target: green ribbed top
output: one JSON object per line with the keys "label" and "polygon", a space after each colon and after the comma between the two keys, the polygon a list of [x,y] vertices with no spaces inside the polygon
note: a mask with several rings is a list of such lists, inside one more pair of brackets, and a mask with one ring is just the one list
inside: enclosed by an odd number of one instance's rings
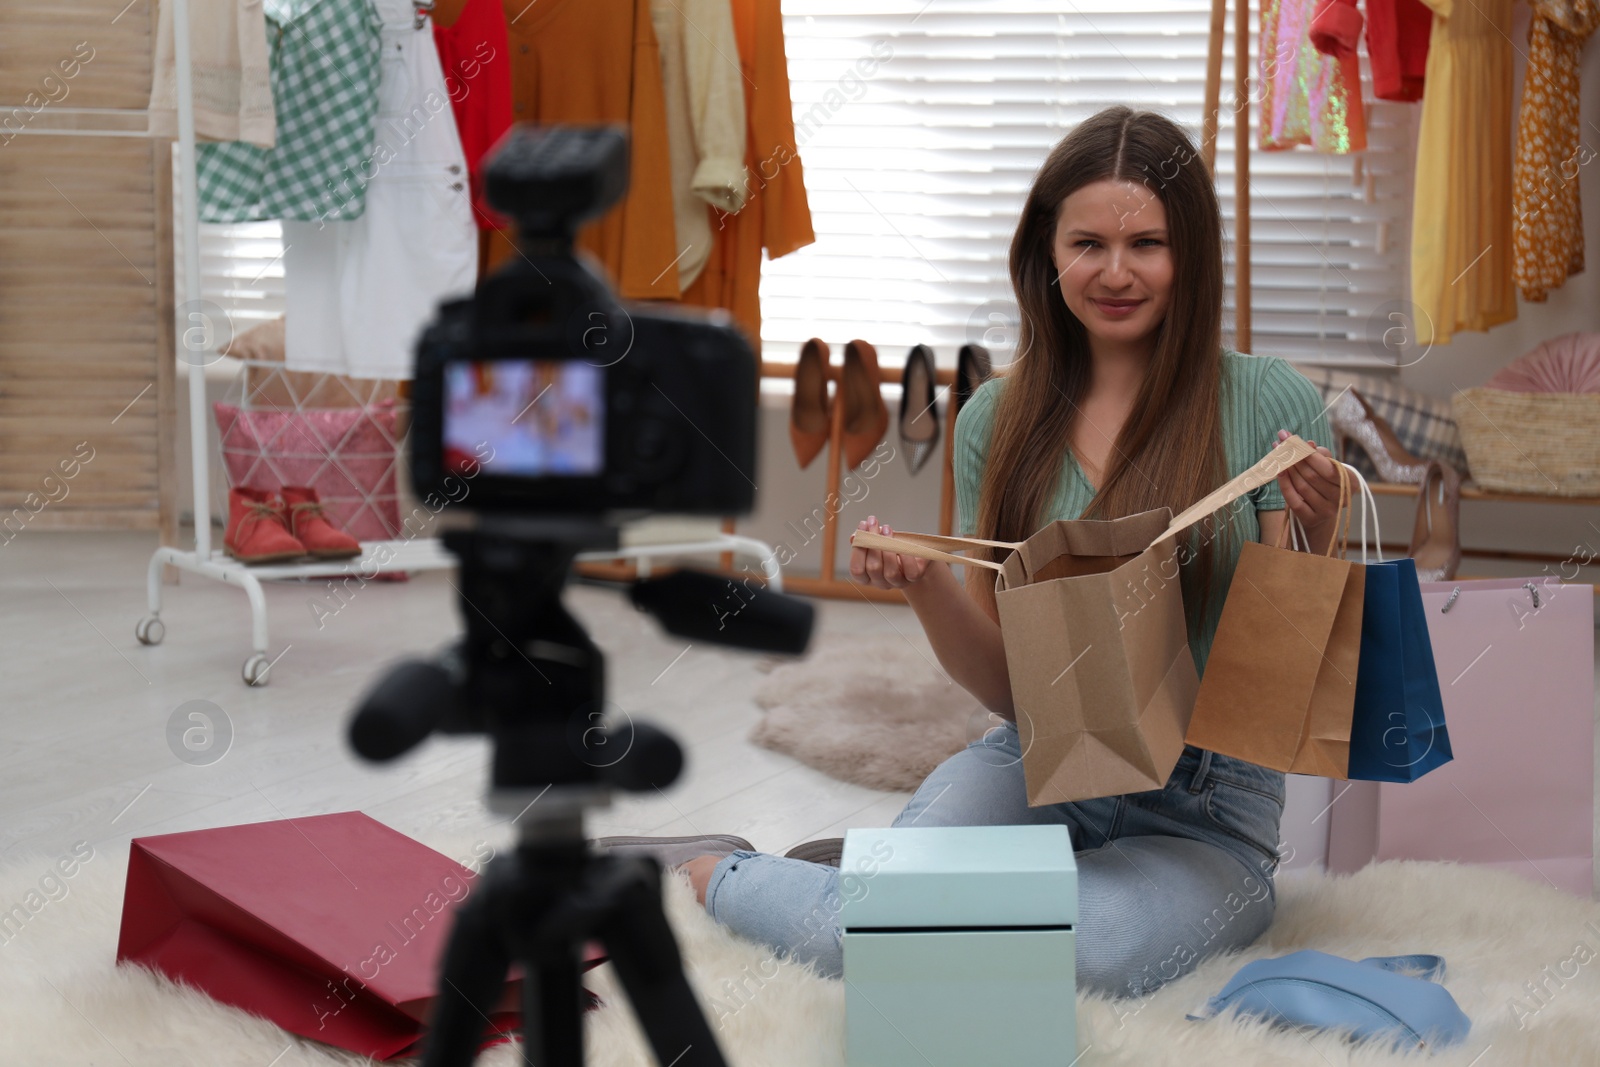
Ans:
{"label": "green ribbed top", "polygon": [[[1321,446],[1331,446],[1332,438],[1319,389],[1287,361],[1275,356],[1257,356],[1224,350],[1221,422],[1229,478],[1242,474],[1272,449],[1279,429],[1286,429]],[[962,407],[956,424],[953,461],[956,490],[957,532],[963,536],[976,536],[976,513],[992,427],[994,406],[1007,379],[997,377],[983,384]],[[1255,506],[1232,509],[1234,535],[1220,542],[1227,548],[1219,552],[1208,609],[1198,634],[1189,642],[1198,672],[1203,672],[1242,541],[1260,539],[1257,511],[1283,510],[1287,505],[1275,480],[1247,494]],[[1079,519],[1096,493],[1069,449],[1063,461],[1057,490],[1047,521]]]}

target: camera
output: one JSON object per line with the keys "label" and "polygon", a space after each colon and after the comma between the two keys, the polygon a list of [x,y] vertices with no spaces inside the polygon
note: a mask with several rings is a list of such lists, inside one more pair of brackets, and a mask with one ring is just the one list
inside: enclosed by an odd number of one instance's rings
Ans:
{"label": "camera", "polygon": [[419,339],[413,388],[412,475],[418,495],[456,499],[452,478],[471,478],[470,507],[483,512],[748,514],[754,505],[758,358],[724,312],[699,313],[619,303],[597,272],[571,252],[578,225],[607,209],[626,190],[628,171],[626,132],[615,127],[517,127],[507,134],[485,171],[489,198],[518,225],[518,255],[482,282],[473,297],[445,303]]}

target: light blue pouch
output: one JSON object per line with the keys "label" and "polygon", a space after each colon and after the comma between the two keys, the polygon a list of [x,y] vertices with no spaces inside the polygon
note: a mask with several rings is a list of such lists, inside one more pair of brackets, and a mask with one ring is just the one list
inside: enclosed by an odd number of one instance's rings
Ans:
{"label": "light blue pouch", "polygon": [[1313,950],[1302,950],[1278,958],[1251,962],[1240,969],[1219,993],[1188,1019],[1198,1022],[1232,1010],[1287,1026],[1342,1030],[1359,1040],[1391,1038],[1395,1046],[1443,1047],[1465,1039],[1472,1025],[1443,985],[1444,960],[1434,955],[1375,957],[1354,961]]}

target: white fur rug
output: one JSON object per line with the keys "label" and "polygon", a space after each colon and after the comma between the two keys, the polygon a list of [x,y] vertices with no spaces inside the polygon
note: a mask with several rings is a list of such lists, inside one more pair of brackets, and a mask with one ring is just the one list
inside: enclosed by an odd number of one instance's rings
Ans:
{"label": "white fur rug", "polygon": [[837,779],[880,790],[911,792],[944,760],[996,723],[979,703],[944,673],[925,641],[898,637],[834,638],[822,640],[807,658],[774,666],[753,697],[766,713],[750,735],[752,742],[788,755]]}
{"label": "white fur rug", "polygon": [[[1271,1031],[1256,1023],[1184,1021],[1183,1014],[1215,992],[1242,963],[1308,946],[1352,958],[1427,950],[1447,957],[1446,985],[1475,1024],[1467,1043],[1426,1058],[1440,1067],[1592,1067],[1600,1062],[1600,906],[1488,869],[1408,862],[1381,864],[1344,879],[1307,875],[1281,881],[1277,921],[1265,939],[1240,956],[1210,960],[1190,975],[1143,1000],[1115,1002],[1086,997],[1079,1001],[1080,1059],[1064,1053],[1061,1064],[1172,1067],[1357,1066],[1417,1063],[1375,1048],[1353,1048],[1334,1035]],[[370,1061],[325,1049],[143,971],[113,966],[127,855],[96,854],[0,951],[0,1064],[35,1067],[127,1064],[131,1067],[345,1067]],[[843,1062],[843,986],[793,964],[774,964],[770,951],[719,929],[694,903],[685,879],[670,879],[667,904],[692,976],[731,1067],[839,1067]],[[601,1067],[653,1063],[606,965],[588,977],[608,1005],[587,1015],[588,1063]],[[44,856],[10,861],[0,872],[0,901],[7,907],[37,888],[52,859]],[[516,1050],[502,1045],[481,1057],[483,1067],[512,1067]],[[470,840],[429,840],[446,855],[469,855]]]}

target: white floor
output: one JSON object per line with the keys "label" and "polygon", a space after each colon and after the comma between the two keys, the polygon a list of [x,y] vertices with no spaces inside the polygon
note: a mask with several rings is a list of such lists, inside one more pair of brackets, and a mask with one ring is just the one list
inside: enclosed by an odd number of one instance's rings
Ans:
{"label": "white floor", "polygon": [[[0,548],[0,856],[61,853],[82,839],[101,849],[122,848],[134,836],[355,809],[413,836],[435,830],[481,834],[496,847],[512,839],[508,822],[485,809],[488,745],[482,738],[432,739],[395,763],[378,767],[358,761],[344,739],[352,706],[387,663],[406,655],[431,652],[455,636],[460,624],[452,572],[432,572],[403,583],[368,583],[334,615],[318,617],[311,604],[338,605],[323,582],[267,584],[275,664],[267,687],[245,688],[238,673],[249,646],[248,615],[241,590],[191,576],[166,589],[166,638],[158,648],[138,645],[132,628],[145,609],[144,572],[155,535],[26,531]],[[666,635],[615,592],[572,585],[565,601],[608,655],[608,700],[622,713],[668,728],[686,748],[689,765],[675,787],[652,795],[623,795],[588,822],[592,835],[739,833],[767,852],[842,833],[847,826],[888,825],[908,798],[842,783],[744,739],[761,714],[750,696],[762,679],[761,656],[689,643]],[[169,742],[169,721],[193,700],[200,708],[232,734],[225,756],[204,767],[180,760]],[[818,600],[819,630],[884,633],[895,626],[926,648],[919,626],[907,608]]]}

